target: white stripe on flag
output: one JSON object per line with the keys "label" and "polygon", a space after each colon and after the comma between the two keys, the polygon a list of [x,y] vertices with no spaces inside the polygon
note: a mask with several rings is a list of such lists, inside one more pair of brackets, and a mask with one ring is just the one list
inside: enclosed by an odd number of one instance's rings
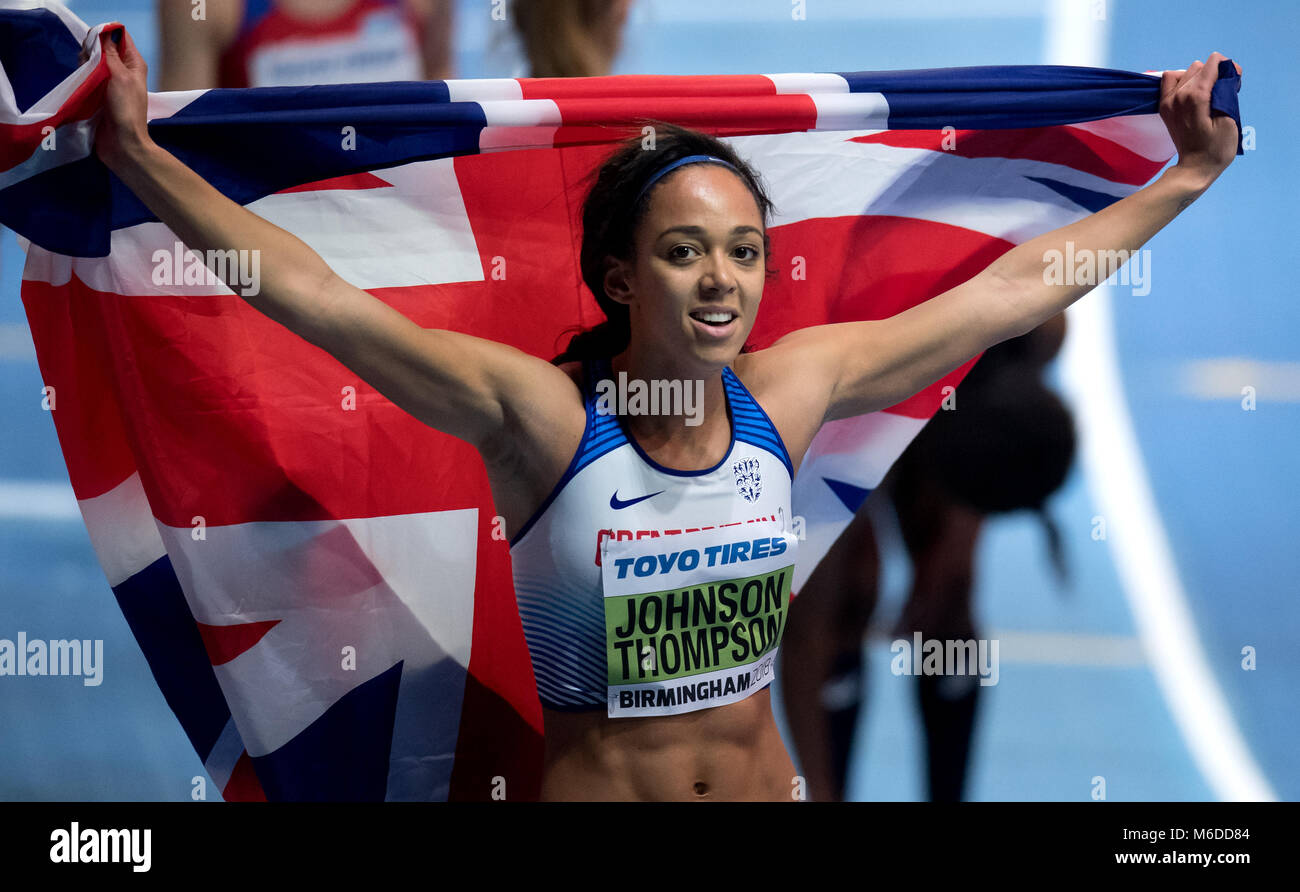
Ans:
{"label": "white stripe on flag", "polygon": [[774,83],[777,94],[795,94],[848,93],[850,88],[846,79],[839,74],[829,73],[781,73],[765,75]]}
{"label": "white stripe on flag", "polygon": [[889,107],[885,96],[880,93],[820,93],[810,95],[818,111],[816,129],[820,131],[832,131],[874,129],[884,129],[888,127]]}
{"label": "white stripe on flag", "polygon": [[514,78],[485,78],[483,79],[450,79],[443,82],[448,89],[450,102],[482,102],[519,100],[523,98],[521,84]]}
{"label": "white stripe on flag", "polygon": [[224,791],[240,758],[244,752],[244,746],[232,717],[227,722],[213,748],[204,764],[205,769],[219,791]]}
{"label": "white stripe on flag", "polygon": [[22,162],[0,173],[0,189],[4,189],[24,180],[60,166],[79,161],[88,157],[92,150],[93,131],[89,121],[79,120],[69,122],[46,134],[31,156]]}
{"label": "white stripe on flag", "polygon": [[26,261],[23,266],[22,279],[43,282],[55,286],[65,286],[70,280],[73,267],[73,258],[64,255],[51,253],[19,235],[18,240],[26,255]]}
{"label": "white stripe on flag", "polygon": [[491,100],[478,102],[484,113],[486,124],[490,127],[518,127],[559,126],[562,122],[562,117],[556,102],[550,99],[520,99],[511,101],[501,101]]}
{"label": "white stripe on flag", "polygon": [[111,586],[116,586],[164,556],[165,552],[156,521],[150,508],[138,473],[134,473],[119,485],[97,497],[80,500],[79,504],[92,546]]}
{"label": "white stripe on flag", "polygon": [[359,289],[485,280],[484,273],[454,168],[454,157],[413,163],[375,172],[375,176],[392,184],[394,188],[328,190],[271,195],[247,205],[251,211],[295,234],[320,254],[338,275]]}
{"label": "white stripe on flag", "polygon": [[557,104],[548,98],[543,100],[483,101],[479,103],[484,113],[487,125],[480,133],[479,140],[480,150],[493,151],[521,148],[553,147],[555,131],[562,124],[562,117]]}
{"label": "white stripe on flag", "polygon": [[164,118],[176,114],[194,101],[208,92],[205,88],[199,90],[177,91],[148,94],[147,111],[147,119]]}
{"label": "white stripe on flag", "polygon": [[1158,114],[1117,117],[1068,125],[1072,128],[1085,131],[1117,143],[1133,152],[1151,160],[1169,159],[1176,153],[1167,128]]}
{"label": "white stripe on flag", "polygon": [[800,588],[854,515],[826,482],[827,478],[866,489],[876,489],[889,467],[928,421],[880,411],[868,415],[836,420],[823,425],[812,441],[792,487],[792,511],[803,520],[805,537],[799,547],[793,584],[796,591]]}
{"label": "white stripe on flag", "polygon": [[[409,699],[399,688],[398,724],[422,729],[406,742],[424,745],[455,727],[471,645],[476,564],[477,508],[407,515],[314,522],[266,522],[207,527],[205,540],[193,541],[190,529],[159,526],[191,611],[198,621],[218,626],[278,620],[255,645],[214,669],[250,755],[266,755],[292,739],[353,688],[403,662],[403,676],[437,676],[460,687],[443,691],[438,715],[415,715],[430,712],[429,691]],[[350,647],[356,668],[342,665]]]}
{"label": "white stripe on flag", "polygon": [[[248,204],[248,209],[306,241],[343,279],[362,289],[484,280],[484,274],[451,158],[407,164],[375,174],[392,186],[363,189],[333,189],[271,195]],[[199,258],[183,251],[177,261],[178,237],[161,222],[149,222],[113,231],[108,258],[68,258],[31,245],[23,278],[63,285],[73,272],[94,290],[131,296],[170,295],[202,296],[233,293],[218,278],[207,274],[201,284],[167,284]],[[238,250],[256,250],[256,244],[233,245]]]}
{"label": "white stripe on flag", "polygon": [[957,226],[1018,243],[1086,216],[1089,211],[1051,189],[1026,178],[1036,176],[1122,197],[1137,189],[1057,164],[1023,159],[965,158],[948,153],[849,141],[850,137],[878,131],[854,131],[744,136],[727,140],[760,170],[776,208],[771,225],[776,226],[810,219],[864,215],[896,215]]}

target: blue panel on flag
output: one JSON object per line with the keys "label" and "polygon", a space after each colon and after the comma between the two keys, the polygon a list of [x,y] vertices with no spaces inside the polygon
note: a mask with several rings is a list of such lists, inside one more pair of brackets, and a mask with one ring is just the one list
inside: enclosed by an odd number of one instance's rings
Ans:
{"label": "blue panel on flag", "polygon": [[948,125],[961,129],[997,129],[1051,126],[1116,115],[1156,113],[1159,79],[1145,74],[1106,69],[1059,66],[1013,65],[1009,66],[975,66],[958,69],[930,69],[842,73],[852,92],[881,92],[889,102],[889,129],[938,129]]}
{"label": "blue panel on flag", "polygon": [[851,513],[856,513],[872,490],[854,485],[843,481],[822,477],[829,487]]}
{"label": "blue panel on flag", "polygon": [[[119,181],[107,179],[104,166],[97,157],[89,157],[75,162],[59,166],[15,183],[0,191],[0,222],[48,250],[72,256],[105,256],[109,253],[111,233],[108,229],[110,185],[117,184],[126,199],[143,209],[143,205]],[[50,195],[64,196],[61,200],[51,200]],[[113,193],[112,201],[116,202],[117,194]]]}
{"label": "blue panel on flag", "polygon": [[[23,112],[60,83],[72,71],[77,68],[80,46],[55,14],[47,10],[0,10],[0,62],[13,90],[18,110]],[[41,52],[33,52],[33,47],[39,47]]]}
{"label": "blue panel on flag", "polygon": [[348,692],[310,725],[290,741],[271,753],[253,759],[256,772],[269,801],[383,801],[386,796],[395,713],[403,663],[399,662],[388,670]]}
{"label": "blue panel on flag", "polygon": [[[442,82],[403,82],[207,91],[174,115],[149,122],[151,137],[229,198],[242,205],[295,185],[422,160],[478,153],[480,132],[487,125],[483,109],[477,102],[450,102],[447,86]],[[125,191],[115,198],[111,225],[114,230],[157,218]]]}
{"label": "blue panel on flag", "polygon": [[1084,188],[1048,178],[1028,176],[1027,179],[1042,184],[1091,212],[1096,212],[1119,200],[1120,196]]}
{"label": "blue panel on flag", "polygon": [[246,89],[210,89],[170,117],[173,120],[221,115],[237,116],[288,110],[305,112],[324,109],[336,114],[342,109],[354,110],[360,113],[373,112],[393,119],[391,108],[395,106],[416,105],[424,107],[435,105],[458,109],[474,107],[481,122],[483,113],[476,103],[451,103],[449,90],[444,81],[425,81],[421,82],[394,82],[282,87],[262,87]]}
{"label": "blue panel on flag", "polygon": [[169,558],[164,556],[118,585],[113,589],[125,617],[169,706],[176,715],[200,758],[205,761],[230,718],[231,714],[217,681],[206,650]]}

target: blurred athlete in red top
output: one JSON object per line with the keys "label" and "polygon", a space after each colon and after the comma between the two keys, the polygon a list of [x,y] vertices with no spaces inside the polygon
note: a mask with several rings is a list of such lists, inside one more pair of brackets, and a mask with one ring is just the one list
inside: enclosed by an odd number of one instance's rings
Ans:
{"label": "blurred athlete in red top", "polygon": [[443,79],[451,76],[452,0],[208,0],[201,6],[179,0],[158,0],[158,16],[161,38],[161,91],[223,87],[278,86],[406,80]]}

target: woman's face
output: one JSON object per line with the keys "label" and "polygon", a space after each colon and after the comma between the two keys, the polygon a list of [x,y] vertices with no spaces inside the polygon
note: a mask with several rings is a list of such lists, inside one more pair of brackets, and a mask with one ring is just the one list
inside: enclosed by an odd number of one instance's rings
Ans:
{"label": "woman's face", "polygon": [[728,365],[739,353],[752,329],[765,282],[764,223],[755,199],[739,176],[721,165],[697,162],[675,170],[655,185],[649,195],[649,204],[634,236],[635,263],[621,264],[606,279],[606,293],[629,305],[633,338],[647,347],[677,355],[684,351],[708,365]]}

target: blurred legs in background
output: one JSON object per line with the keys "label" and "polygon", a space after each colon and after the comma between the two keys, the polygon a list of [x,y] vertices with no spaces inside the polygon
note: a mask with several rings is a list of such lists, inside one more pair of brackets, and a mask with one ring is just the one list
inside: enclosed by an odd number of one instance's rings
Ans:
{"label": "blurred legs in background", "polygon": [[[908,598],[893,632],[894,638],[948,641],[978,640],[972,607],[975,551],[984,516],[1026,508],[1036,510],[1044,522],[1054,565],[1065,576],[1058,535],[1042,507],[1047,497],[1061,486],[1073,460],[1075,441],[1072,418],[1063,403],[1040,382],[1041,371],[1064,341],[1063,314],[1027,334],[987,350],[959,387],[955,410],[939,410],[899,458],[795,598],[783,647],[782,676],[787,717],[812,799],[826,801],[844,799],[854,734],[865,691],[862,643],[879,598],[880,555],[868,508],[883,499],[894,510],[913,572]],[[927,791],[930,801],[957,801],[963,798],[980,689],[977,675],[947,672],[918,676],[916,692],[926,736]]]}

